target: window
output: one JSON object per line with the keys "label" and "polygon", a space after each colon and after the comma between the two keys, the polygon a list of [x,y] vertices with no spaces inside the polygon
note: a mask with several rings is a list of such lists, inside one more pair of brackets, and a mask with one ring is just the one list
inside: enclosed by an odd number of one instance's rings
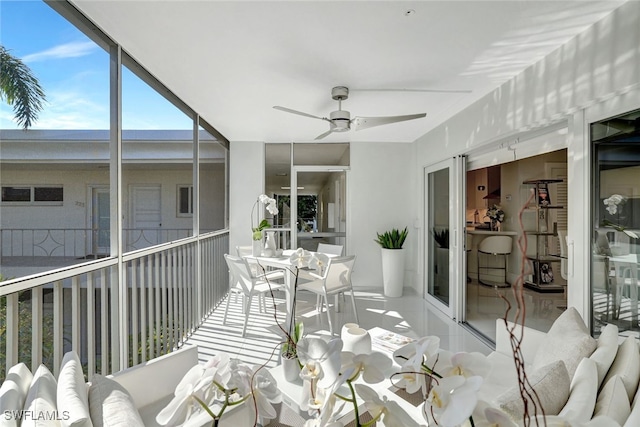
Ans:
{"label": "window", "polygon": [[184,185],[182,186],[178,186],[178,216],[191,216],[193,213],[193,186],[189,185]]}
{"label": "window", "polygon": [[63,186],[2,186],[2,202],[9,202],[22,204],[27,203],[36,205],[38,204],[49,205],[53,204],[58,205],[62,205],[63,201]]}

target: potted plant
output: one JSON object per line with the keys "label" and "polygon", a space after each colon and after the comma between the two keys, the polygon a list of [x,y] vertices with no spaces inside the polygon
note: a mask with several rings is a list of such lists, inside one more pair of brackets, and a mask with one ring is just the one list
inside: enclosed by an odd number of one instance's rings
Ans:
{"label": "potted plant", "polygon": [[398,297],[402,296],[404,280],[404,254],[403,245],[408,233],[407,226],[404,230],[392,229],[381,234],[377,232],[377,238],[375,241],[382,247],[382,263],[383,277],[384,295],[388,297]]}

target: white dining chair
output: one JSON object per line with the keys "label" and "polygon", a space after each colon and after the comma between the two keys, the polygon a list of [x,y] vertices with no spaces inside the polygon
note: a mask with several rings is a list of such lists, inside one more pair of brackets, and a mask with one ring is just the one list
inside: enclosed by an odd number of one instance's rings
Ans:
{"label": "white dining chair", "polygon": [[342,256],[343,250],[343,245],[328,244],[324,243],[319,243],[317,248],[317,252],[329,255],[333,255]]}
{"label": "white dining chair", "polygon": [[311,292],[321,296],[325,306],[331,335],[333,335],[333,327],[328,299],[329,295],[336,295],[341,292],[350,291],[352,304],[356,321],[357,324],[359,322],[351,279],[352,272],[355,261],[355,255],[330,258],[327,266],[321,275],[312,272],[310,275],[315,280],[298,285],[298,290],[303,290]]}
{"label": "white dining chair", "polygon": [[279,289],[283,287],[283,283],[276,282],[284,277],[282,271],[271,271],[261,274],[253,274],[249,265],[245,259],[227,254],[224,255],[229,269],[231,282],[223,319],[223,325],[226,323],[231,295],[231,293],[242,294],[243,298],[243,302],[244,322],[242,332],[242,337],[245,336],[247,324],[253,297],[257,295],[259,298],[259,306],[260,312],[266,311],[266,296],[273,290]]}

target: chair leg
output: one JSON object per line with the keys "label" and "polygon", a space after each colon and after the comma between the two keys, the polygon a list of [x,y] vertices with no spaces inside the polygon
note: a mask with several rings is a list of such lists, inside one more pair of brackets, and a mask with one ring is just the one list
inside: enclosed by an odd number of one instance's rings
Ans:
{"label": "chair leg", "polygon": [[351,299],[355,317],[356,321],[356,324],[359,324],[359,320],[355,302],[354,293],[353,289],[351,289]]}
{"label": "chair leg", "polygon": [[[232,292],[230,290],[227,298],[225,310],[223,318],[223,325],[227,324],[226,323],[229,306],[230,301]],[[237,293],[234,292],[236,299],[237,302]]]}
{"label": "chair leg", "polygon": [[331,317],[331,313],[329,307],[328,301],[328,297],[325,293],[324,297],[324,301],[326,306],[326,311],[329,325],[330,335],[333,336],[333,329]]}
{"label": "chair leg", "polygon": [[246,298],[247,303],[245,307],[245,316],[244,323],[242,331],[242,336],[244,339],[246,332],[247,325],[248,323],[248,319],[250,311],[252,299],[252,295],[247,295]]}

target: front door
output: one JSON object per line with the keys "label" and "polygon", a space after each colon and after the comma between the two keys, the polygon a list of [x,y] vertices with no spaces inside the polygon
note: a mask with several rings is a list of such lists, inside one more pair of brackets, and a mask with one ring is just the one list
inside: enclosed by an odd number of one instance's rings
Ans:
{"label": "front door", "polygon": [[92,240],[92,254],[96,256],[99,255],[108,255],[110,252],[110,192],[108,188],[104,187],[94,187],[92,190]]}

